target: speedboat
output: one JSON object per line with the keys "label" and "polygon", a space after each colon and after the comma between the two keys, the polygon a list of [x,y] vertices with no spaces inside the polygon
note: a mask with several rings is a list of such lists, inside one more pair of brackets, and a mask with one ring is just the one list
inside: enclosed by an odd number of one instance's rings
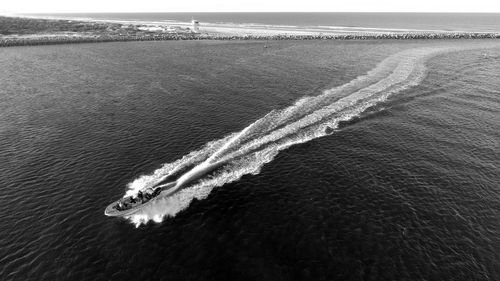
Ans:
{"label": "speedboat", "polygon": [[105,216],[128,216],[133,214],[138,211],[145,206],[150,204],[162,195],[161,197],[172,194],[176,189],[176,182],[171,182],[166,184],[154,187],[147,188],[138,192],[135,196],[128,196],[120,199],[110,204],[105,210]]}
{"label": "speedboat", "polygon": [[173,182],[165,184],[158,185],[141,190],[137,195],[125,197],[110,204],[105,210],[105,216],[129,216],[139,211],[143,207],[151,204],[159,197],[166,197],[171,195],[180,190],[184,187],[200,178],[207,173],[228,162],[226,161],[218,161],[220,162],[213,163],[205,162],[196,166]]}

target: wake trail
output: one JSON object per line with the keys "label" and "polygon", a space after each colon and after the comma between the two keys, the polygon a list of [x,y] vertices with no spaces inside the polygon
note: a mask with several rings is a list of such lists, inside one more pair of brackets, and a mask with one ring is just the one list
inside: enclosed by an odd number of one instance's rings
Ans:
{"label": "wake trail", "polygon": [[326,128],[337,129],[340,122],[349,120],[360,115],[367,109],[387,99],[390,95],[403,91],[420,83],[426,76],[425,62],[431,57],[448,52],[470,49],[477,45],[467,47],[428,47],[406,50],[385,59],[367,73],[341,86],[330,89],[317,96],[300,98],[295,104],[284,109],[272,111],[239,132],[230,134],[218,140],[211,141],[199,150],[193,151],[176,161],[164,165],[152,174],[142,176],[130,183],[126,196],[136,193],[140,190],[155,185],[189,167],[195,167],[179,177],[177,186],[181,186],[194,177],[198,177],[215,165],[223,163],[222,168],[217,169],[213,174],[204,176],[197,182],[181,189],[169,197],[161,197],[128,218],[137,225],[153,220],[159,222],[165,217],[174,216],[187,207],[194,198],[205,199],[213,188],[239,179],[246,174],[258,174],[262,166],[271,161],[282,150],[294,145],[327,135]]}

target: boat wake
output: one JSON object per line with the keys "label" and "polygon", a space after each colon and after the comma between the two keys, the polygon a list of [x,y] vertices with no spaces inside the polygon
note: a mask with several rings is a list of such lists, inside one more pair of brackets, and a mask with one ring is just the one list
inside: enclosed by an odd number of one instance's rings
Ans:
{"label": "boat wake", "polygon": [[304,97],[291,106],[280,110],[274,110],[241,131],[208,143],[199,150],[193,151],[176,161],[164,165],[150,175],[141,176],[129,184],[126,196],[132,195],[145,188],[157,185],[170,176],[177,176],[188,168],[196,167],[189,172],[180,176],[177,182],[187,182],[197,173],[208,172],[208,166],[225,163],[211,174],[205,175],[199,180],[182,188],[172,195],[161,197],[127,218],[137,225],[150,221],[161,222],[165,217],[174,216],[187,207],[194,198],[202,200],[207,197],[214,188],[237,180],[246,174],[258,174],[262,166],[270,161],[282,150],[294,145],[327,135],[334,129],[338,128],[339,122],[346,121],[358,116],[368,108],[386,100],[389,96],[419,84],[425,78],[426,72],[425,63],[429,58],[444,53],[464,49],[464,47],[427,47],[403,51],[385,59],[365,75],[359,77],[344,85],[327,90],[318,96]]}

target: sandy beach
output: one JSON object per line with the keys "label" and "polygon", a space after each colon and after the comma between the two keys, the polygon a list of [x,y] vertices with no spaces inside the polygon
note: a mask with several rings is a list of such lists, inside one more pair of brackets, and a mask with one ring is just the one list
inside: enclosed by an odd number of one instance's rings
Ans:
{"label": "sandy beach", "polygon": [[[266,36],[289,35],[303,35],[307,36],[330,35],[344,35],[348,34],[352,35],[371,34],[400,34],[423,33],[468,33],[467,31],[459,30],[419,29],[383,28],[363,27],[335,26],[304,26],[282,25],[276,25],[256,24],[250,23],[246,24],[236,23],[221,23],[199,22],[199,34],[216,35],[239,36]],[[36,17],[28,15],[15,15],[24,18],[40,18],[54,20],[74,20],[86,22],[109,23],[125,25],[142,26],[153,31],[164,29],[187,28],[192,29],[193,25],[190,21],[170,21],[172,20],[158,21],[128,20],[104,20],[85,17],[78,18],[72,17]]]}
{"label": "sandy beach", "polygon": [[500,32],[476,32],[450,29],[444,30],[438,29],[385,28],[350,26],[310,25],[289,25],[242,23],[219,23],[193,21],[100,19],[84,17],[25,15],[9,15],[0,17],[0,47],[14,46],[101,42],[124,41],[153,41],[176,40],[315,40],[319,39],[328,40],[411,39],[483,39],[500,38]]}

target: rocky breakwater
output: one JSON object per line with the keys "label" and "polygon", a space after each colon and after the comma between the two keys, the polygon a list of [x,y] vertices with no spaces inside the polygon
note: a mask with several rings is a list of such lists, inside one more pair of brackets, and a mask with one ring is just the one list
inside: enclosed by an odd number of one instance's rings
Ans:
{"label": "rocky breakwater", "polygon": [[178,34],[167,33],[163,34],[154,34],[132,35],[104,35],[82,34],[69,35],[65,34],[58,35],[58,34],[27,36],[18,36],[0,37],[0,47],[22,46],[41,45],[63,44],[84,43],[112,42],[127,41],[155,41],[178,40],[193,40],[198,39],[198,35],[188,33]]}
{"label": "rocky breakwater", "polygon": [[302,35],[285,34],[279,35],[214,35],[204,34],[200,35],[195,39],[220,40],[360,40],[383,39],[409,40],[412,39],[489,39],[500,38],[500,33],[460,32],[409,32],[407,33],[354,33],[332,34]]}
{"label": "rocky breakwater", "polygon": [[154,27],[137,23],[103,22],[45,19],[0,16],[0,47],[36,45],[107,42],[120,41],[154,41],[177,40],[355,40],[388,39],[404,40],[415,39],[485,39],[500,38],[500,33],[468,32],[427,32],[423,31],[399,32],[378,32],[326,33],[294,34],[292,29],[288,34],[284,30],[282,34],[267,34],[262,29],[263,34],[246,34],[241,30],[236,29],[230,34],[205,32],[200,33],[194,32],[188,27],[158,26]]}
{"label": "rocky breakwater", "polygon": [[141,41],[164,40],[192,40],[197,38],[199,34],[193,33],[189,28],[179,28],[168,31],[164,29],[156,31],[150,30],[145,26],[138,24],[131,24],[108,22],[100,22],[64,20],[12,17],[6,17],[0,16],[0,47],[17,46],[79,43],[109,42],[116,41]]}
{"label": "rocky breakwater", "polygon": [[16,36],[0,37],[0,47],[18,46],[39,45],[82,43],[112,42],[123,41],[156,41],[179,40],[363,40],[386,39],[400,40],[423,39],[491,39],[500,38],[500,33],[476,33],[468,32],[454,33],[379,33],[362,34],[354,33],[350,34],[318,35],[289,35],[285,34],[281,35],[221,35],[186,33],[158,33],[136,34],[64,34],[60,35],[56,34],[29,36]]}

